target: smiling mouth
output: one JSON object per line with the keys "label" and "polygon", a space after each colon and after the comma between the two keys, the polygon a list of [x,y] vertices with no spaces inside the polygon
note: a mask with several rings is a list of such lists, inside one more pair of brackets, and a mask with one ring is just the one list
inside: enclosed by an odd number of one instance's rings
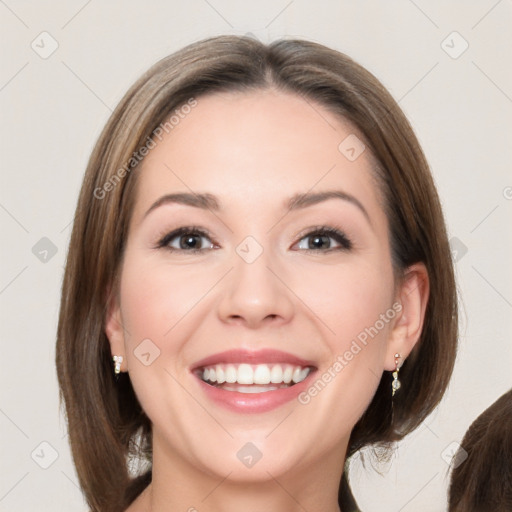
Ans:
{"label": "smiling mouth", "polygon": [[212,386],[223,390],[244,393],[263,393],[280,389],[291,387],[305,380],[313,368],[309,366],[300,366],[283,363],[261,364],[253,365],[242,363],[240,364],[219,364],[202,367],[197,369],[196,374],[202,381]]}

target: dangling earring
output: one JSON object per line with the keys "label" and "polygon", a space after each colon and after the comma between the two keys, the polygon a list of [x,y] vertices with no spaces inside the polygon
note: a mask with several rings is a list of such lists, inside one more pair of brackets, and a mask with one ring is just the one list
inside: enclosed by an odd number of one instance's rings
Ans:
{"label": "dangling earring", "polygon": [[401,387],[401,383],[398,379],[398,373],[400,368],[402,364],[399,359],[401,359],[400,354],[396,353],[394,357],[395,357],[395,364],[396,368],[394,372],[392,374],[393,378],[392,385],[392,396],[394,396],[396,391]]}
{"label": "dangling earring", "polygon": [[114,374],[116,375],[116,379],[117,378],[121,371],[121,365],[123,360],[123,356],[118,356],[114,355],[113,358],[114,363],[115,361]]}

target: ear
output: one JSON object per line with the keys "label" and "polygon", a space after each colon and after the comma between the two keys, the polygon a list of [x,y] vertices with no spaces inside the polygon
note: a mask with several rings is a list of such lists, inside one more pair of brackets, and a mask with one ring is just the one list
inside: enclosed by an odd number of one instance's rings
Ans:
{"label": "ear", "polygon": [[399,353],[402,363],[406,359],[420,338],[424,323],[425,313],[429,297],[430,290],[428,273],[424,263],[417,263],[407,268],[397,290],[396,301],[401,307],[396,309],[399,311],[388,340],[385,369],[389,371],[395,370],[395,354]]}
{"label": "ear", "polygon": [[125,351],[125,336],[121,314],[120,303],[118,293],[114,292],[113,293],[110,287],[107,293],[107,309],[105,321],[105,332],[110,344],[112,358],[114,355],[123,357],[123,361],[121,365],[121,371],[127,371],[127,365]]}

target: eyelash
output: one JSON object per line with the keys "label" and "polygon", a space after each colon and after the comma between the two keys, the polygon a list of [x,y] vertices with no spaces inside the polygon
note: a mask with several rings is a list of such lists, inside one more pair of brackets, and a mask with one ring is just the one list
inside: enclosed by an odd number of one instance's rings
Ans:
{"label": "eyelash", "polygon": [[[329,248],[325,250],[319,249],[300,249],[301,251],[310,252],[350,251],[353,247],[353,245],[349,238],[338,228],[326,226],[316,226],[309,229],[305,234],[301,235],[299,242],[306,238],[313,236],[313,235],[328,236],[334,239],[341,246]],[[178,249],[168,245],[174,238],[187,234],[203,236],[209,239],[214,243],[213,238],[210,233],[206,230],[197,226],[183,226],[171,232],[167,233],[157,242],[156,249],[165,249],[172,252],[176,252],[199,253],[208,250],[195,248],[189,249]]]}

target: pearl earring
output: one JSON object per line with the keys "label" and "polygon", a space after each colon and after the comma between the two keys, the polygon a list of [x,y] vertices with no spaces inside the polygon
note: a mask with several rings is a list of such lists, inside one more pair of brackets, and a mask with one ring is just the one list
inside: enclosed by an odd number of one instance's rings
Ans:
{"label": "pearl earring", "polygon": [[401,387],[401,383],[398,379],[398,373],[400,368],[402,364],[400,360],[401,359],[400,354],[396,353],[394,357],[395,357],[395,365],[396,369],[395,370],[392,374],[393,378],[392,385],[392,396],[394,396],[396,391]]}
{"label": "pearl earring", "polygon": [[123,360],[123,356],[119,356],[115,355],[113,356],[113,360],[115,363],[114,372],[117,377],[120,372],[121,372],[121,365]]}

